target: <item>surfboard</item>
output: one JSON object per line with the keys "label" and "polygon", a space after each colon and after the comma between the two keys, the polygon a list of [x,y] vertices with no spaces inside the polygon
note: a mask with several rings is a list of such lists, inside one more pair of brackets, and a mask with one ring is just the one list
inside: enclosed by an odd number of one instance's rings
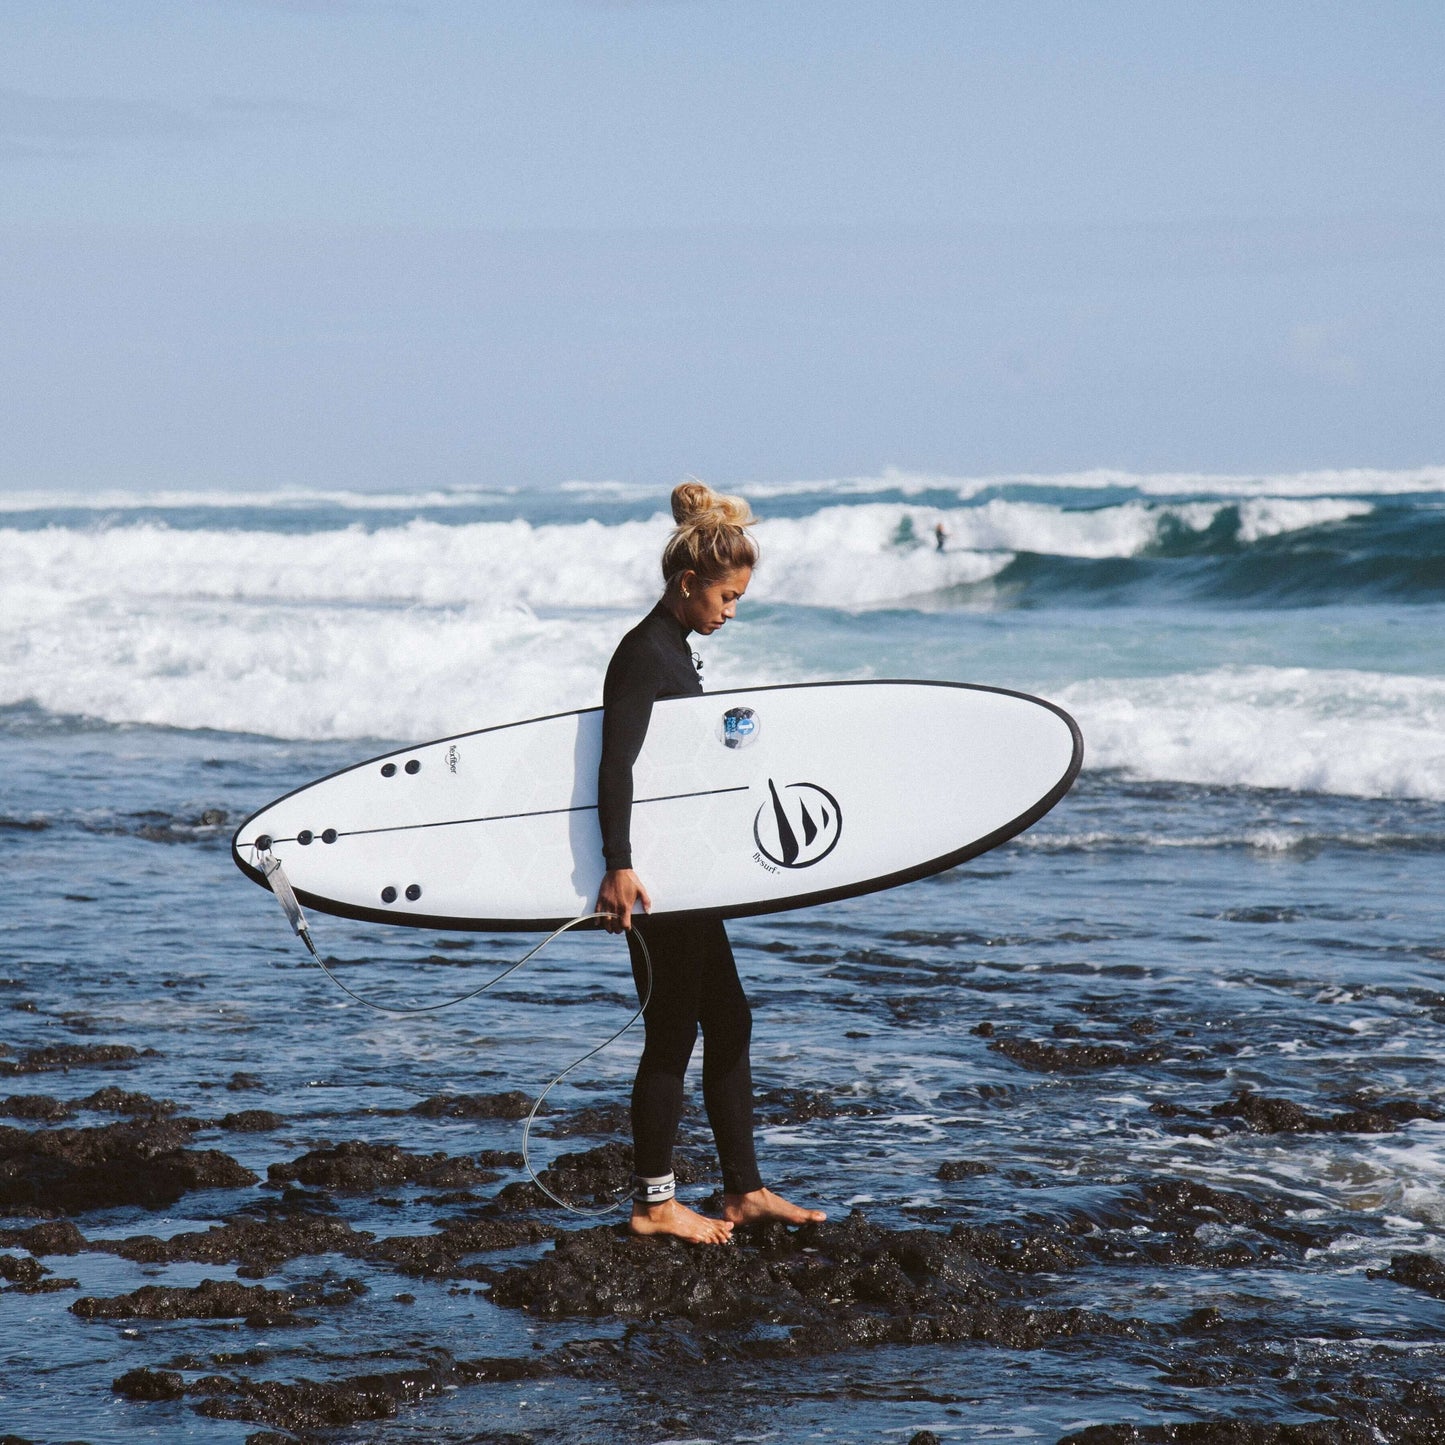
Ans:
{"label": "surfboard", "polygon": [[[653,914],[754,915],[821,904],[907,883],[948,869],[1015,836],[1047,813],[1069,790],[1082,764],[1082,738],[1074,720],[1055,704],[1018,692],[972,684],[904,680],[811,683],[738,689],[657,702],[634,773],[633,864],[651,895]],[[265,887],[257,850],[270,847],[305,906],[324,913],[415,927],[458,930],[548,930],[591,910],[604,870],[595,796],[601,740],[600,707],[490,727],[375,757],[291,792],[245,819],[231,841],[236,866]]]}

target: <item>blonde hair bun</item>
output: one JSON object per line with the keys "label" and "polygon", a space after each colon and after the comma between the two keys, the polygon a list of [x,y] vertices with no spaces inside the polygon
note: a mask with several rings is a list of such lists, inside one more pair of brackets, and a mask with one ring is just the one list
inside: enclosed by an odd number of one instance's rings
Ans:
{"label": "blonde hair bun", "polygon": [[669,585],[684,572],[691,571],[707,582],[716,582],[739,568],[756,566],[759,554],[757,545],[746,529],[757,522],[748,503],[742,498],[720,494],[695,478],[690,478],[675,487],[671,495],[671,512],[677,524],[662,553],[662,573]]}
{"label": "blonde hair bun", "polygon": [[744,527],[753,525],[756,520],[747,501],[739,497],[720,494],[699,480],[691,478],[676,486],[671,495],[671,509],[674,520],[680,527],[693,526],[721,526]]}

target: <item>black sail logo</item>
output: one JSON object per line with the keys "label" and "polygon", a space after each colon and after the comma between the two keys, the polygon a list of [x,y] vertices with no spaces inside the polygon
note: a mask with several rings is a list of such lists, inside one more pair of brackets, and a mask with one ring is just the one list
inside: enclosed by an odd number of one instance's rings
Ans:
{"label": "black sail logo", "polygon": [[787,784],[780,788],[769,778],[769,799],[759,809],[754,822],[754,839],[761,854],[775,864],[792,869],[810,867],[825,858],[837,844],[841,831],[841,810],[833,795],[817,785],[804,782]]}

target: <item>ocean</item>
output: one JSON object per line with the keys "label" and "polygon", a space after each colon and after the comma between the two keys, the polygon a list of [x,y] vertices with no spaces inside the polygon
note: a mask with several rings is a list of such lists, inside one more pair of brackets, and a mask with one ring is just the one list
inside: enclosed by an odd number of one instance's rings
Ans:
{"label": "ocean", "polygon": [[[608,1229],[524,1197],[515,1107],[628,1014],[626,962],[615,939],[569,935],[490,995],[427,1018],[391,1018],[355,1006],[307,962],[272,901],[231,866],[231,829],[273,796],[392,745],[596,703],[612,646],[657,597],[666,496],[621,482],[518,491],[0,496],[0,1140],[0,1430],[37,1440],[843,1441],[1059,1439],[1090,1426],[1305,1422],[1397,1440],[1445,1414],[1434,1384],[1445,1364],[1445,986],[1445,468],[1236,476],[1112,474],[965,478],[906,475],[747,487],[764,559],[734,624],[698,644],[708,689],[831,678],[939,677],[1048,696],[1080,721],[1087,757],[1076,789],[1032,831],[958,870],[888,893],[729,926],[752,1001],[764,1171],[780,1190],[830,1210],[832,1235],[734,1250],[734,1272],[644,1307],[622,1286],[546,1284],[566,1251],[612,1249]],[[520,939],[394,930],[319,916],[316,939],[350,986],[408,1005],[467,991],[521,949]],[[621,1114],[639,1041],[632,1033],[567,1080],[534,1143],[544,1160],[627,1141]],[[300,1219],[348,1226],[323,1248],[165,1245],[239,1220],[281,1230]],[[501,1219],[513,1232],[424,1268],[403,1268],[393,1237],[455,1238]],[[278,1294],[248,1314],[195,1303],[205,1278]],[[685,1124],[699,1201],[714,1187],[700,1104]],[[834,1271],[812,1295],[790,1250]],[[148,1316],[133,1293],[148,1285],[176,1292]]]}

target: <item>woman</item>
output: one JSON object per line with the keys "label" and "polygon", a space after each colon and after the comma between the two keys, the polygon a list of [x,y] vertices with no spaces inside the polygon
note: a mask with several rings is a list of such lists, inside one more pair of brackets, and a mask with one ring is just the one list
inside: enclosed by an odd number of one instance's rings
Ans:
{"label": "woman", "polygon": [[[657,699],[703,694],[687,635],[713,633],[734,617],[759,555],[747,529],[754,521],[746,501],[718,495],[699,482],[685,482],[674,490],[671,501],[676,526],[661,555],[665,592],[648,616],[622,639],[606,672],[598,806],[606,867],[596,906],[612,932],[626,931],[639,997],[645,985],[644,963],[634,935],[645,938],[652,964],[652,994],[645,1013],[645,1042],[631,1101],[635,1171],[631,1230],[638,1234],[667,1234],[698,1243],[726,1243],[735,1225],[770,1219],[801,1223],[825,1219],[823,1212],[797,1207],[763,1186],[754,1154],[750,1057],[751,1014],[722,921],[716,918],[646,918],[651,901],[630,856],[632,773]],[[703,1095],[723,1171],[724,1218],[711,1219],[685,1207],[675,1198],[671,1154],[683,1103],[684,1077],[700,1026],[704,1038]]]}

